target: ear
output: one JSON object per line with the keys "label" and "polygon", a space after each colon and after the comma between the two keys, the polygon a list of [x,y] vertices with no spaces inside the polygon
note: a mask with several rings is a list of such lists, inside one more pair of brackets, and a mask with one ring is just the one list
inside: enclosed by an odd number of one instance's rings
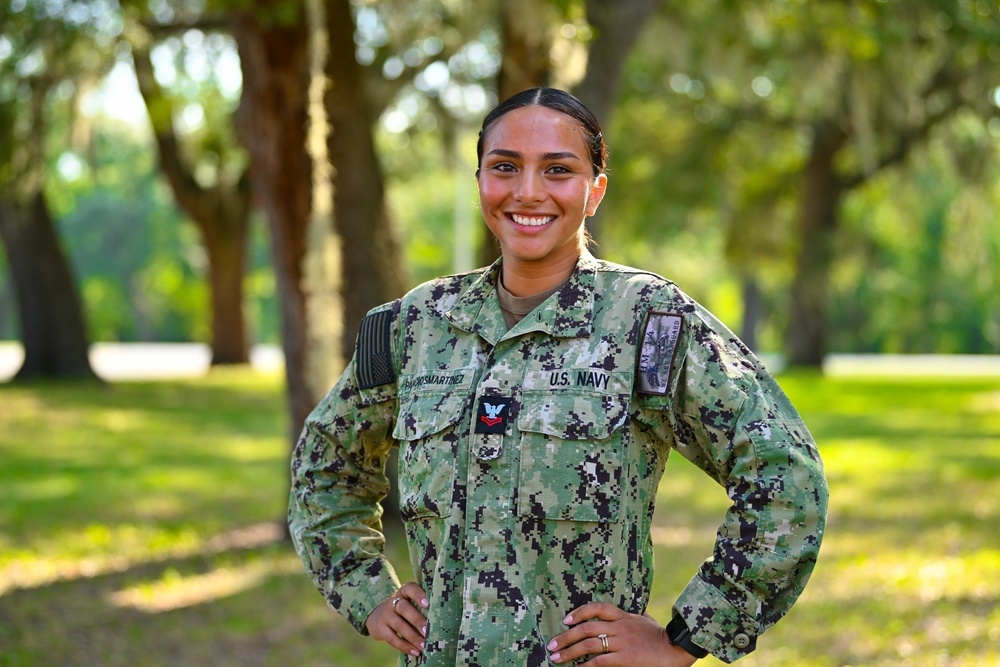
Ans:
{"label": "ear", "polygon": [[586,208],[586,216],[594,216],[605,194],[607,185],[607,178],[605,174],[601,173],[595,179],[589,193]]}

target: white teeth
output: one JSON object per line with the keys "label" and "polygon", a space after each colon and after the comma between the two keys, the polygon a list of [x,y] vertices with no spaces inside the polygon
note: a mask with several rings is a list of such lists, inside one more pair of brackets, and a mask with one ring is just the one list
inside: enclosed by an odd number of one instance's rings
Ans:
{"label": "white teeth", "polygon": [[512,218],[517,224],[525,226],[541,226],[549,222],[553,219],[553,216],[539,217],[532,217],[512,214]]}

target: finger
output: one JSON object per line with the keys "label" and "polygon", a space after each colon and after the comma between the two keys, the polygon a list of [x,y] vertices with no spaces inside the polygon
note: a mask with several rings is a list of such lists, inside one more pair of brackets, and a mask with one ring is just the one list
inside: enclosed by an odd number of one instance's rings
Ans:
{"label": "finger", "polygon": [[563,623],[567,625],[572,625],[594,619],[609,621],[615,621],[625,617],[625,612],[614,605],[602,602],[593,602],[584,605],[572,611],[564,618]]}
{"label": "finger", "polygon": [[422,650],[422,643],[415,645],[407,641],[401,637],[390,631],[385,640],[388,644],[403,653],[414,656],[418,656]]}
{"label": "finger", "polygon": [[[556,651],[549,656],[553,662],[560,663],[568,662],[581,657],[589,655],[594,655],[600,658],[605,658],[613,652],[611,645],[611,637],[608,636],[609,644],[608,655],[605,654],[604,644],[599,636],[588,636],[574,643],[572,643]],[[585,664],[600,664],[605,661],[597,662],[592,661]]]}
{"label": "finger", "polygon": [[425,609],[429,607],[429,603],[426,592],[420,586],[414,582],[408,582],[401,587],[397,593],[397,596],[401,596],[407,599]]}
{"label": "finger", "polygon": [[424,642],[424,637],[418,628],[414,627],[408,620],[397,614],[390,616],[387,620],[387,624],[393,633],[389,643],[392,644],[391,639],[398,638],[402,640],[408,645],[407,652],[413,649],[422,650]]}
{"label": "finger", "polygon": [[426,628],[427,624],[425,615],[421,610],[414,605],[413,601],[408,598],[401,597],[398,602],[393,605],[396,615],[400,616],[411,626],[417,630],[422,637],[426,637]]}
{"label": "finger", "polygon": [[603,652],[603,644],[598,637],[602,632],[610,636],[610,624],[602,621],[588,621],[577,625],[552,639],[547,647],[550,651],[557,652],[563,651],[569,647],[587,642],[591,638],[595,639],[599,648],[597,652]]}

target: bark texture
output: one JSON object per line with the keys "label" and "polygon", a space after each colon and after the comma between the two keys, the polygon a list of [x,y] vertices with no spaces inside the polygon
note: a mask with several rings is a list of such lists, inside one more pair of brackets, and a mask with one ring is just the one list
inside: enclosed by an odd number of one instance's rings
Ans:
{"label": "bark texture", "polygon": [[81,303],[68,258],[61,245],[43,194],[35,192],[25,204],[9,198],[0,199],[0,234],[7,250],[7,258],[17,298],[21,335],[25,359],[14,379],[44,378],[96,378],[89,361],[87,335]]}
{"label": "bark texture", "polygon": [[838,152],[848,139],[842,130],[830,125],[815,127],[809,159],[805,168],[800,219],[800,236],[795,275],[791,289],[791,302],[786,333],[786,347],[789,365],[821,367],[827,347],[826,329],[827,325],[826,310],[828,298],[830,270],[834,255],[834,242],[840,202],[845,188],[836,174],[834,160]]}
{"label": "bark texture", "polygon": [[332,128],[328,138],[328,150],[333,169],[335,225],[341,239],[344,313],[342,349],[346,359],[352,355],[360,322],[369,309],[403,295],[405,288],[403,261],[385,196],[384,175],[374,144],[373,129],[378,117],[369,104],[364,73],[356,58],[353,36],[355,27],[349,0],[336,0],[326,4],[325,18],[330,50],[325,70],[329,83],[323,102]]}
{"label": "bark texture", "polygon": [[179,206],[192,220],[199,230],[208,261],[211,301],[212,365],[249,363],[249,346],[243,304],[243,279],[245,274],[251,191],[249,176],[245,170],[233,183],[221,179],[212,187],[202,187],[194,177],[192,167],[183,160],[173,121],[174,106],[156,82],[147,50],[133,45],[133,58],[140,90],[148,110],[158,150],[159,163]]}
{"label": "bark texture", "polygon": [[[660,0],[587,0],[587,19],[593,31],[593,38],[589,46],[586,72],[583,80],[572,91],[596,116],[605,130],[606,142],[610,115],[619,93],[625,62],[633,48],[641,30],[651,15],[661,5]],[[587,220],[587,228],[594,240],[599,244],[603,233],[601,210],[595,215]]]}
{"label": "bark texture", "polygon": [[250,154],[251,174],[254,188],[269,225],[280,308],[282,340],[291,419],[290,430],[292,442],[299,436],[305,419],[318,400],[309,387],[306,374],[307,346],[306,296],[303,289],[303,268],[312,197],[312,164],[306,149],[308,113],[309,65],[309,32],[301,4],[294,21],[281,21],[266,16],[266,10],[275,3],[257,3],[255,10],[233,13],[230,29],[238,45],[243,75],[243,92],[237,116],[237,132]]}

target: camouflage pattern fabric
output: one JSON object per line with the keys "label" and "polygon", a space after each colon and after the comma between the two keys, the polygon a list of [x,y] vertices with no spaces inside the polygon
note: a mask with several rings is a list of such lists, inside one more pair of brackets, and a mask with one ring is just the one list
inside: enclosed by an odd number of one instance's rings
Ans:
{"label": "camouflage pattern fabric", "polygon": [[561,621],[571,609],[592,601],[605,601],[640,614],[647,608],[654,571],[650,529],[657,487],[671,448],[688,458],[726,489],[732,503],[719,530],[714,551],[675,602],[674,612],[683,616],[696,643],[728,663],[752,651],[758,636],[785,614],[801,592],[815,564],[825,523],[827,488],[815,442],[788,399],[754,355],[712,315],[664,278],[583,255],[570,281],[508,331],[494,294],[500,265],[427,283],[372,313],[386,318],[393,366],[384,384],[360,389],[355,368],[370,362],[366,345],[311,416],[293,454],[290,526],[296,549],[328,603],[364,634],[367,615],[400,585],[383,552],[379,503],[389,488],[383,469],[390,446],[400,446],[399,492],[412,567],[429,600],[427,650],[419,657],[400,656],[403,665],[531,666],[548,664],[545,643],[565,629]]}

